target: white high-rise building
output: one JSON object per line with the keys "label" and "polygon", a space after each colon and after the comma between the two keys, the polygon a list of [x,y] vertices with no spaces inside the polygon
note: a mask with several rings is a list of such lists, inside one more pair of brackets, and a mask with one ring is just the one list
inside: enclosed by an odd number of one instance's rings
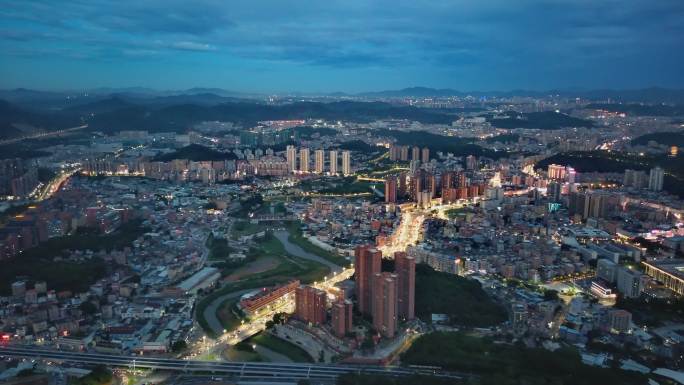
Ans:
{"label": "white high-rise building", "polygon": [[547,170],[547,177],[550,179],[560,180],[565,179],[566,168],[563,166],[555,164],[549,164]]}
{"label": "white high-rise building", "polygon": [[315,172],[321,175],[324,171],[324,150],[320,149],[315,151]]}
{"label": "white high-rise building", "polygon": [[660,191],[663,189],[664,171],[661,167],[656,167],[650,170],[649,181],[649,190],[656,191]]}
{"label": "white high-rise building", "polygon": [[333,175],[337,174],[338,158],[338,152],[335,150],[331,150],[329,153],[330,157],[329,162],[330,162],[329,171],[331,175]]}
{"label": "white high-rise building", "polygon": [[308,173],[309,171],[309,149],[307,148],[302,148],[300,151],[300,171],[304,173]]}
{"label": "white high-rise building", "polygon": [[566,169],[566,179],[568,183],[573,184],[575,183],[576,179],[576,173],[575,169],[569,166],[567,166]]}
{"label": "white high-rise building", "polygon": [[343,151],[342,156],[342,169],[343,175],[348,176],[346,175],[351,175],[351,160],[350,151],[346,150],[348,151]]}
{"label": "white high-rise building", "polygon": [[288,167],[288,171],[291,173],[295,171],[296,169],[296,149],[293,145],[288,145],[286,148],[286,160]]}

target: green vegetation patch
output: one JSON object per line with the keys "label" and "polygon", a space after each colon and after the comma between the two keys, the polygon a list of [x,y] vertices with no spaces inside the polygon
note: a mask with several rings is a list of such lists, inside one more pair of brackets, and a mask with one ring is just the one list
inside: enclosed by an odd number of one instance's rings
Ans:
{"label": "green vegetation patch", "polygon": [[457,208],[446,210],[445,213],[448,217],[452,219],[458,217],[459,215],[464,214],[471,211],[470,210],[469,208],[464,207],[462,208]]}
{"label": "green vegetation patch", "polygon": [[209,250],[209,254],[208,258],[211,260],[223,260],[227,259],[232,250],[228,245],[226,238],[215,237],[211,233],[207,239],[207,246]]}
{"label": "green vegetation patch", "polygon": [[552,130],[559,129],[566,127],[594,127],[594,123],[590,120],[576,118],[560,112],[550,111],[523,113],[512,111],[508,111],[503,114],[506,118],[495,118],[491,115],[487,116],[487,121],[495,127],[507,129],[523,128],[530,129]]}
{"label": "green vegetation patch", "polygon": [[288,228],[289,235],[288,240],[292,243],[297,245],[307,252],[314,254],[326,260],[339,266],[345,267],[349,265],[350,262],[342,256],[336,253],[324,249],[312,243],[305,238],[301,229],[301,222],[296,221],[290,224]]}
{"label": "green vegetation patch", "polygon": [[136,220],[123,225],[114,233],[102,235],[86,229],[82,229],[75,234],[51,239],[23,252],[16,256],[0,262],[0,294],[5,295],[11,293],[11,284],[17,277],[22,276],[26,277],[30,280],[43,280],[47,282],[49,288],[57,291],[68,290],[75,292],[85,292],[92,283],[105,276],[106,272],[106,265],[100,258],[94,258],[80,262],[62,261],[55,261],[54,258],[66,255],[68,250],[91,250],[95,251],[106,250],[119,250],[132,245],[133,241],[149,230]]}
{"label": "green vegetation patch", "polygon": [[664,155],[653,156],[647,155],[643,156],[612,152],[602,151],[593,151],[591,152],[569,152],[554,155],[539,162],[534,166],[536,168],[546,169],[549,164],[554,164],[569,165],[575,168],[578,172],[585,173],[589,172],[620,173],[626,169],[641,170],[647,171],[654,167],[659,166],[665,170],[664,188],[667,192],[684,197],[684,156],[671,157]]}
{"label": "green vegetation patch", "polygon": [[300,184],[300,188],[304,191],[328,195],[343,195],[350,194],[371,193],[371,186],[374,185],[379,189],[384,189],[382,182],[376,182],[362,181],[353,176],[345,177],[331,179],[321,179],[304,181]]}
{"label": "green vegetation patch", "polygon": [[652,298],[647,296],[643,296],[638,298],[624,298],[620,297],[616,303],[615,307],[629,311],[633,315],[634,321],[638,324],[643,324],[652,327],[658,327],[668,323],[684,322],[684,299],[676,298]]}
{"label": "green vegetation patch", "polygon": [[615,112],[619,112],[632,115],[645,116],[684,116],[684,106],[681,106],[661,104],[648,105],[642,104],[600,104],[589,104],[584,108],[591,109],[597,109]]}
{"label": "green vegetation patch", "polygon": [[376,134],[393,138],[395,139],[397,144],[404,145],[424,147],[428,147],[431,151],[431,157],[435,157],[435,153],[439,151],[452,153],[456,156],[464,156],[469,155],[490,157],[495,159],[505,155],[505,152],[495,152],[472,143],[472,139],[447,136],[420,131],[404,131],[384,129],[374,130]]}
{"label": "green vegetation patch", "polygon": [[231,230],[231,235],[233,239],[237,239],[241,236],[254,234],[260,231],[265,230],[265,226],[261,226],[260,224],[256,224],[245,220],[237,221],[233,224]]}
{"label": "green vegetation patch", "polygon": [[516,134],[503,134],[498,136],[490,137],[485,139],[485,142],[490,143],[497,143],[495,142],[504,143],[514,143],[518,141],[520,137],[520,135]]}
{"label": "green vegetation patch", "polygon": [[210,161],[233,160],[238,158],[234,153],[223,152],[212,149],[211,148],[196,144],[191,144],[191,145],[181,148],[173,152],[156,156],[153,160],[156,161],[166,162],[178,159],[184,159],[192,161]]}
{"label": "green vegetation patch", "polygon": [[419,337],[401,357],[404,364],[438,366],[446,370],[476,374],[481,384],[515,385],[522,384],[551,384],[566,385],[613,384],[629,385],[644,384],[648,382],[647,377],[637,372],[595,367],[583,364],[579,354],[574,348],[564,347],[553,352],[543,349],[497,343],[487,338],[480,338],[453,332],[438,332]]}
{"label": "green vegetation patch", "polygon": [[252,349],[251,345],[247,344],[243,340],[243,342],[237,344],[236,346],[230,347],[225,351],[225,355],[229,361],[240,362],[260,362],[267,361],[253,349]]}
{"label": "green vegetation patch", "polygon": [[299,126],[301,127],[295,127],[293,130],[295,137],[302,139],[311,139],[312,137],[319,136],[321,137],[326,136],[337,136],[338,131],[332,128],[326,127]]}
{"label": "green vegetation patch", "polygon": [[263,332],[259,334],[245,341],[245,342],[262,346],[277,353],[281,354],[289,358],[294,362],[302,362],[313,363],[314,361],[312,357],[302,348],[293,343],[292,343],[266,332]]}
{"label": "green vegetation patch", "polygon": [[258,247],[251,249],[248,254],[248,258],[263,256],[278,258],[281,262],[276,268],[263,272],[250,275],[236,282],[227,284],[221,288],[212,292],[200,300],[197,305],[195,311],[199,324],[208,335],[215,336],[204,316],[204,311],[211,302],[223,295],[242,290],[271,286],[284,283],[297,278],[303,283],[309,283],[322,280],[326,276],[330,274],[330,269],[322,264],[288,255],[279,240],[268,231],[264,240],[259,243]]}
{"label": "green vegetation patch", "polygon": [[432,313],[447,314],[452,324],[470,327],[488,327],[503,323],[507,318],[507,314],[504,308],[492,300],[488,294],[483,290],[480,283],[476,280],[460,277],[455,275],[436,271],[424,264],[418,264],[416,268],[415,310],[418,317],[429,322]]}
{"label": "green vegetation patch", "polygon": [[239,298],[231,298],[222,303],[217,312],[217,317],[221,323],[224,329],[228,330],[232,330],[239,326],[241,318],[236,315],[234,311]]}
{"label": "green vegetation patch", "polygon": [[112,384],[114,380],[113,374],[107,367],[103,366],[96,366],[89,374],[83,377],[76,379],[70,380],[69,383],[71,385],[103,385]]}
{"label": "green vegetation patch", "polygon": [[684,146],[684,133],[680,132],[660,132],[658,133],[653,133],[640,136],[632,140],[631,143],[633,145],[647,145],[651,140],[659,144],[669,146]]}

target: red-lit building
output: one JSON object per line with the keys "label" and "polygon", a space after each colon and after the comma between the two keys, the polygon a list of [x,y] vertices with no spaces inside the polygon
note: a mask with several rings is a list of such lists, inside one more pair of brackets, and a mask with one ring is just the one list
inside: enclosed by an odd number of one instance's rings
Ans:
{"label": "red-lit building", "polygon": [[421,192],[426,191],[430,192],[430,198],[435,198],[437,189],[435,176],[431,173],[421,169],[416,171],[411,180],[411,198],[416,201]]}
{"label": "red-lit building", "polygon": [[385,203],[397,203],[397,177],[391,176],[386,178],[385,183]]}
{"label": "red-lit building", "polygon": [[404,252],[395,252],[395,270],[397,277],[398,315],[399,319],[406,320],[412,320],[415,316],[415,259],[409,256]]}
{"label": "red-lit building", "polygon": [[326,294],[323,290],[316,289],[310,286],[302,286],[295,289],[295,305],[296,309],[295,314],[298,319],[314,324],[321,324],[325,322],[326,318],[326,307],[327,299]]}
{"label": "red-lit building", "polygon": [[478,196],[479,194],[479,186],[477,185],[473,185],[469,186],[469,194],[468,192],[469,197],[473,198]]}
{"label": "red-lit building", "polygon": [[397,299],[397,275],[391,273],[385,272],[383,273],[376,273],[373,278],[373,290],[372,294],[373,300],[372,309],[373,327],[385,337],[390,338],[394,337],[397,327],[397,310],[398,306]]}
{"label": "red-lit building", "polygon": [[300,286],[300,280],[294,280],[283,286],[277,286],[273,288],[263,288],[258,294],[240,301],[240,307],[247,313],[253,313],[259,309],[270,304],[293,291]]}
{"label": "red-lit building", "polygon": [[378,250],[369,245],[358,246],[355,250],[355,272],[357,288],[358,309],[362,313],[370,315],[372,307],[372,296],[373,278],[375,274],[381,272],[381,263],[382,253]]}
{"label": "red-lit building", "polygon": [[335,334],[339,337],[343,337],[352,330],[352,305],[351,301],[347,300],[337,300],[332,306],[332,327]]}

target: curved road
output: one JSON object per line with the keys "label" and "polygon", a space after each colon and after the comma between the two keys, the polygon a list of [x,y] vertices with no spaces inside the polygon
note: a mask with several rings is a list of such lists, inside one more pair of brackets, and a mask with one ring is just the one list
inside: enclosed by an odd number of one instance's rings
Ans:
{"label": "curved road", "polygon": [[[319,256],[309,252],[303,249],[299,246],[289,241],[289,232],[280,230],[274,232],[275,237],[282,243],[287,253],[300,258],[320,263],[330,268],[332,273],[342,272],[343,268]],[[203,315],[209,326],[217,335],[221,335],[224,329],[220,321],[217,316],[217,312],[221,305],[227,300],[238,297],[255,289],[247,289],[234,292],[228,293],[213,300],[205,309]]]}
{"label": "curved road", "polygon": [[342,272],[343,268],[319,256],[309,252],[303,249],[299,246],[289,241],[289,235],[290,235],[288,231],[279,230],[273,233],[278,240],[282,243],[287,253],[291,254],[297,257],[320,263],[330,268],[332,273]]}
{"label": "curved road", "polygon": [[231,299],[242,296],[242,295],[256,289],[246,289],[234,292],[228,293],[213,300],[205,309],[203,315],[207,322],[210,328],[218,335],[222,335],[224,329],[220,321],[217,316],[217,312],[219,308],[226,300]]}

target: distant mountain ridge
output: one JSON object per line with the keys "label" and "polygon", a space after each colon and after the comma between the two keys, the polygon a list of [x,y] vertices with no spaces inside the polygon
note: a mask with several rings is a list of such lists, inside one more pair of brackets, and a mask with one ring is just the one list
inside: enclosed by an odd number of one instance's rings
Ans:
{"label": "distant mountain ridge", "polygon": [[[615,102],[658,103],[684,104],[684,89],[676,89],[657,87],[618,90],[610,89],[553,89],[540,91],[519,89],[507,91],[462,91],[451,88],[435,88],[416,86],[401,89],[374,91],[356,93],[334,92],[301,92],[279,93],[284,96],[336,97],[385,98],[420,97],[464,97],[468,96],[477,97],[544,97],[555,95],[571,98],[577,97],[590,100],[603,101],[610,99]],[[33,90],[21,88],[9,90],[0,90],[0,98],[20,105],[30,100],[38,100],[40,105],[47,101],[61,101],[65,104],[74,105],[81,99],[90,102],[116,95],[123,98],[146,99],[166,97],[183,96],[187,98],[204,95],[213,95],[217,97],[240,99],[264,99],[268,94],[255,92],[242,92],[213,87],[198,87],[182,90],[157,90],[141,87],[126,87],[124,88],[99,88],[88,90],[74,91],[47,91]]]}
{"label": "distant mountain ridge", "polygon": [[14,138],[37,132],[63,129],[78,126],[82,124],[80,120],[76,115],[70,114],[48,113],[39,113],[26,110],[1,99],[0,101],[0,140]]}
{"label": "distant mountain ridge", "polygon": [[462,97],[470,96],[477,97],[511,97],[515,96],[528,97],[544,97],[552,95],[558,95],[568,97],[578,97],[587,99],[598,100],[612,99],[616,101],[627,102],[666,103],[684,103],[684,89],[671,89],[655,87],[641,89],[621,90],[602,89],[590,90],[549,90],[543,91],[523,90],[499,91],[460,91],[447,88],[439,89],[424,87],[411,87],[402,89],[360,93],[355,95],[370,97],[445,97],[453,96]]}

